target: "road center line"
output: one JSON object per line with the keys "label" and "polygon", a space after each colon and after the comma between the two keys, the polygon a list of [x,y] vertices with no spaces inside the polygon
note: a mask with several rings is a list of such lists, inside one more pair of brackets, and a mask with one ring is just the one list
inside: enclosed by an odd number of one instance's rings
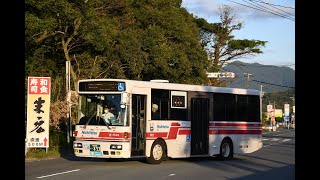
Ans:
{"label": "road center line", "polygon": [[74,170],[69,171],[58,173],[52,174],[38,177],[36,178],[43,178],[57,175],[62,174],[73,172],[78,171],[81,169],[76,169]]}

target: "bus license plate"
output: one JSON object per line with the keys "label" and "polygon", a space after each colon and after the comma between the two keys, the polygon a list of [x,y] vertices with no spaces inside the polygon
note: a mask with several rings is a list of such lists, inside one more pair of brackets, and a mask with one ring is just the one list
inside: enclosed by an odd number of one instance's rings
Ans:
{"label": "bus license plate", "polygon": [[100,145],[96,144],[90,144],[90,155],[93,156],[102,156],[102,154],[101,150]]}
{"label": "bus license plate", "polygon": [[100,152],[100,145],[98,144],[90,144],[90,151],[95,152]]}

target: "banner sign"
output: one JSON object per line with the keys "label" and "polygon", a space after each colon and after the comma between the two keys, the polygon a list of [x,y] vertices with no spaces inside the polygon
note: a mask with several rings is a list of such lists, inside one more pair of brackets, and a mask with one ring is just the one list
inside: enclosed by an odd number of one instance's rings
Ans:
{"label": "banner sign", "polygon": [[27,108],[27,118],[26,141],[26,147],[33,148],[49,148],[49,128],[50,96],[50,91],[51,81],[50,77],[28,77],[28,85]]}
{"label": "banner sign", "polygon": [[284,112],[285,116],[289,116],[289,110],[290,112],[289,105],[290,104],[284,104]]}

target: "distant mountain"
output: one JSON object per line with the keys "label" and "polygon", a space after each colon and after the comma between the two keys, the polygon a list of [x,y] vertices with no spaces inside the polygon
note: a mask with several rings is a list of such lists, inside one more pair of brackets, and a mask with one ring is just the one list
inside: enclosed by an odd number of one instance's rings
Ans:
{"label": "distant mountain", "polygon": [[[274,92],[287,91],[285,90],[291,89],[295,87],[295,71],[288,67],[282,67],[270,65],[264,65],[257,63],[246,63],[239,61],[235,61],[226,65],[228,66],[223,67],[223,71],[235,73],[235,78],[228,80],[227,87],[248,88],[260,90],[260,85],[264,85],[263,86],[262,90],[267,93]],[[252,74],[249,77],[245,74]]]}

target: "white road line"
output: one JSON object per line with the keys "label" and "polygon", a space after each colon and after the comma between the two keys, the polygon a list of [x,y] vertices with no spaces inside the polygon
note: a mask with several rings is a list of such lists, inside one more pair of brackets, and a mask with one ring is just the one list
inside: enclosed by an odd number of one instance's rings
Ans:
{"label": "white road line", "polygon": [[280,139],[278,138],[272,138],[271,141],[278,141]]}
{"label": "white road line", "polygon": [[269,138],[262,138],[263,141],[269,140]]}
{"label": "white road line", "polygon": [[283,142],[290,141],[292,139],[284,139]]}
{"label": "white road line", "polygon": [[58,173],[52,174],[38,177],[36,178],[44,178],[57,175],[62,174],[73,172],[78,171],[81,169],[76,169],[74,170],[69,171]]}
{"label": "white road line", "polygon": [[176,174],[170,174],[167,176],[174,176]]}

